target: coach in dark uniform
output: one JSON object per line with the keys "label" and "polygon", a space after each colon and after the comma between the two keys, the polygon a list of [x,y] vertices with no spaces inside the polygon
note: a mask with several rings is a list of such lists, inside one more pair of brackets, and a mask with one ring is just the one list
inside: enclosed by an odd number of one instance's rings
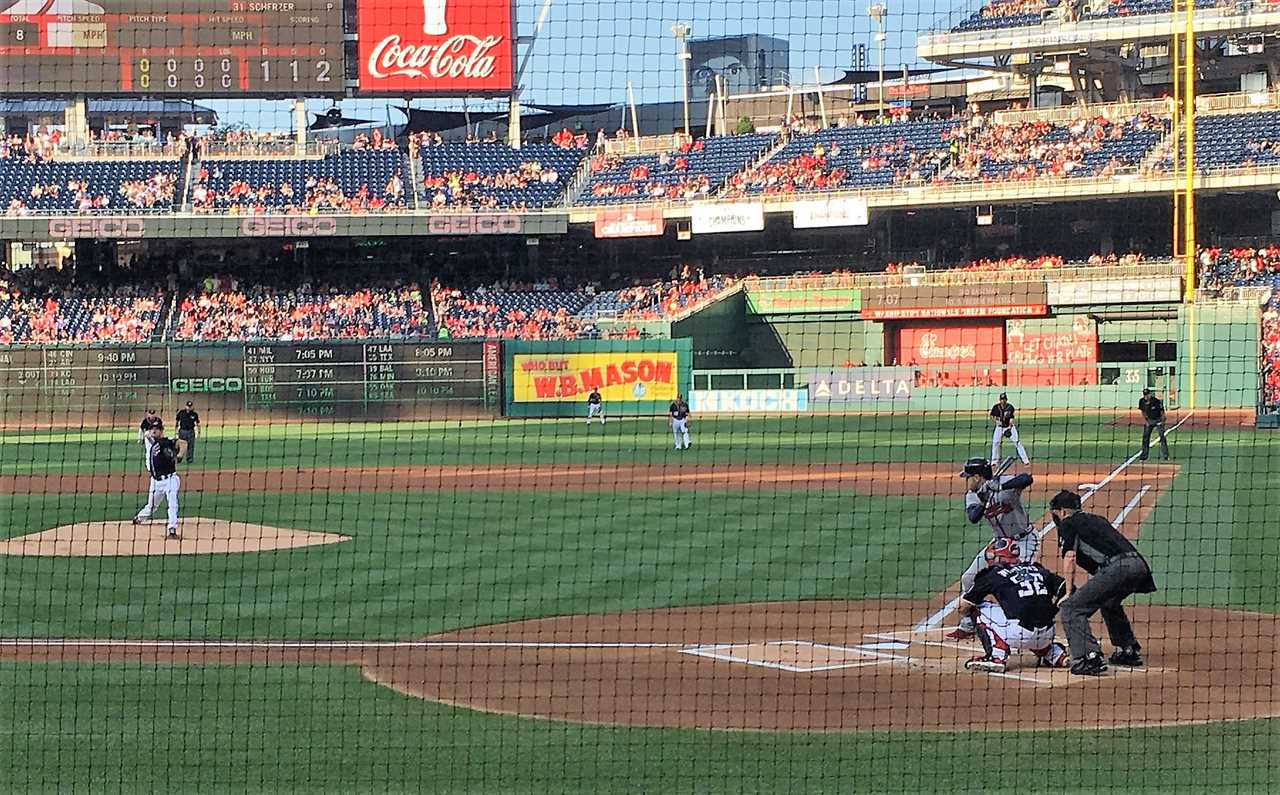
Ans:
{"label": "coach in dark uniform", "polygon": [[1138,406],[1144,422],[1140,460],[1148,460],[1150,441],[1153,429],[1157,431],[1163,460],[1168,460],[1170,456],[1166,436],[1165,426],[1166,424],[1164,403],[1148,388],[1144,388]]}
{"label": "coach in dark uniform", "polygon": [[188,401],[183,409],[177,412],[176,418],[179,439],[186,442],[186,459],[188,463],[194,463],[195,444],[200,422],[199,414],[194,410],[192,401]]}
{"label": "coach in dark uniform", "polygon": [[[1103,517],[1081,511],[1080,496],[1065,489],[1052,498],[1050,505],[1071,594],[1060,606],[1061,620],[1074,662],[1070,671],[1075,674],[1097,675],[1107,670],[1099,643],[1090,630],[1089,619],[1096,612],[1101,612],[1115,650],[1109,659],[1113,665],[1142,666],[1141,650],[1121,601],[1135,593],[1151,593],[1157,590],[1149,565],[1130,541]],[[1083,569],[1091,576],[1085,584],[1076,589],[1077,568]]]}

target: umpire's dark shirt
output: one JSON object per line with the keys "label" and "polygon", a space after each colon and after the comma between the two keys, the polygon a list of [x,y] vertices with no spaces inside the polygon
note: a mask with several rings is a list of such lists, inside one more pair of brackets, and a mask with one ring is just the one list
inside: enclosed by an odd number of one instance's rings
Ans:
{"label": "umpire's dark shirt", "polygon": [[[1080,511],[1067,518],[1058,526],[1059,546],[1063,557],[1068,552],[1075,551],[1077,564],[1091,575],[1096,573],[1108,559],[1120,555],[1132,553],[1141,557],[1132,543],[1107,521],[1104,517]],[[1146,580],[1133,590],[1139,593],[1150,593],[1157,590],[1148,568]]]}
{"label": "umpire's dark shirt", "polygon": [[189,431],[194,430],[199,421],[199,415],[194,409],[182,409],[177,413],[176,418],[177,423],[180,430]]}
{"label": "umpire's dark shirt", "polygon": [[1165,410],[1162,401],[1157,397],[1152,395],[1143,397],[1139,400],[1138,407],[1147,422],[1152,424],[1156,424],[1164,421],[1165,417]]}

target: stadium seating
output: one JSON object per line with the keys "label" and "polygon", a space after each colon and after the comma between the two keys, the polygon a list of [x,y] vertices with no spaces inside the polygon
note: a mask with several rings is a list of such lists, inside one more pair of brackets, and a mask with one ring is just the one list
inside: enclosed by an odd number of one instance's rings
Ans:
{"label": "stadium seating", "polygon": [[170,323],[172,339],[193,341],[270,339],[275,340],[348,339],[427,337],[433,333],[428,310],[418,285],[410,283],[402,286],[380,285],[359,289],[304,285],[292,290],[263,287],[241,288],[237,285],[218,285],[193,291],[182,298]]}
{"label": "stadium seating", "polygon": [[0,157],[0,204],[9,215],[33,213],[65,213],[127,209],[130,213],[167,212],[172,211],[181,162],[176,159],[150,160],[51,160],[36,162],[21,156]]}
{"label": "stadium seating", "polygon": [[[1198,168],[1205,170],[1236,166],[1248,163],[1267,166],[1280,164],[1280,110],[1198,117],[1196,121],[1196,157]],[[1171,168],[1171,159],[1167,156],[1160,161],[1163,168]]]}
{"label": "stadium seating", "polygon": [[756,168],[730,178],[728,190],[729,195],[818,191],[836,188],[867,188],[891,186],[901,178],[909,180],[913,171],[923,179],[933,174],[945,151],[944,135],[958,122],[946,120],[832,128],[794,138],[768,160]]}
{"label": "stadium seating", "polygon": [[718,192],[729,178],[758,160],[776,140],[776,136],[768,134],[745,134],[705,138],[675,150],[658,154],[619,156],[598,156],[592,160],[592,178],[576,202],[581,205],[596,205],[705,198]]}
{"label": "stadium seating", "polygon": [[1042,121],[986,125],[981,128],[962,131],[957,157],[933,177],[934,181],[956,182],[977,181],[992,182],[1045,177],[1087,177],[1136,167],[1168,131],[1168,121],[1144,113],[1119,123],[1100,118],[1074,120],[1069,124],[1058,124]]}
{"label": "stadium seating", "polygon": [[403,151],[380,149],[376,150],[348,150],[321,158],[299,158],[265,157],[253,159],[211,159],[203,162],[193,182],[192,203],[197,210],[218,210],[249,213],[265,213],[313,209],[323,212],[348,212],[381,211],[406,208],[411,200],[407,163]]}
{"label": "stadium seating", "polygon": [[148,292],[140,288],[102,291],[89,287],[48,290],[26,295],[20,290],[0,283],[0,344],[25,343],[72,343],[83,344],[99,342],[130,343],[143,342],[150,339],[160,318],[164,304],[164,296],[157,292]]}
{"label": "stadium seating", "polygon": [[585,153],[583,149],[549,144],[529,144],[517,150],[500,143],[449,143],[420,146],[417,151],[422,179],[421,203],[423,207],[492,208],[545,208],[561,201],[568,183],[577,170]]}

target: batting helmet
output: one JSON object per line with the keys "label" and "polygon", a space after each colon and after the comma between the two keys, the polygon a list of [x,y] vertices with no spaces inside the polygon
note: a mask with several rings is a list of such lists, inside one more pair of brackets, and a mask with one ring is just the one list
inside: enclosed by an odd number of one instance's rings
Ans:
{"label": "batting helmet", "polygon": [[1018,564],[1021,558],[1020,551],[1015,541],[1009,538],[996,538],[985,548],[984,559],[989,566],[1010,566]]}
{"label": "batting helmet", "polygon": [[984,458],[978,457],[967,459],[960,476],[980,475],[987,479],[992,479],[993,473],[990,462]]}

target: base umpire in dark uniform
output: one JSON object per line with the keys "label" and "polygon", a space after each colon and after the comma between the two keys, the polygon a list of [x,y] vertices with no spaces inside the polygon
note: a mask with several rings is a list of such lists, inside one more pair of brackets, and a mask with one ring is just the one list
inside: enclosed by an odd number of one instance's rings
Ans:
{"label": "base umpire in dark uniform", "polygon": [[186,442],[186,459],[188,463],[194,463],[195,444],[200,422],[199,415],[194,409],[192,401],[188,401],[183,409],[177,412],[176,418],[178,439]]}
{"label": "base umpire in dark uniform", "polygon": [[[1113,665],[1142,666],[1141,650],[1121,601],[1135,593],[1153,593],[1156,588],[1149,565],[1128,539],[1103,517],[1081,511],[1080,495],[1064,489],[1051,499],[1050,509],[1059,537],[1059,546],[1065,565],[1064,573],[1072,594],[1060,604],[1061,622],[1069,644],[1073,661],[1072,674],[1099,675],[1107,669],[1099,643],[1090,630],[1089,619],[1096,612],[1101,612],[1115,650],[1109,658]],[[1091,576],[1085,584],[1076,589],[1077,568],[1084,569]]]}
{"label": "base umpire in dark uniform", "polygon": [[1158,439],[1160,446],[1162,459],[1168,460],[1170,456],[1166,435],[1166,423],[1165,408],[1162,401],[1149,388],[1145,388],[1141,391],[1143,396],[1138,403],[1138,409],[1142,415],[1144,426],[1140,459],[1146,461],[1149,455],[1150,443],[1153,430],[1158,432]]}

